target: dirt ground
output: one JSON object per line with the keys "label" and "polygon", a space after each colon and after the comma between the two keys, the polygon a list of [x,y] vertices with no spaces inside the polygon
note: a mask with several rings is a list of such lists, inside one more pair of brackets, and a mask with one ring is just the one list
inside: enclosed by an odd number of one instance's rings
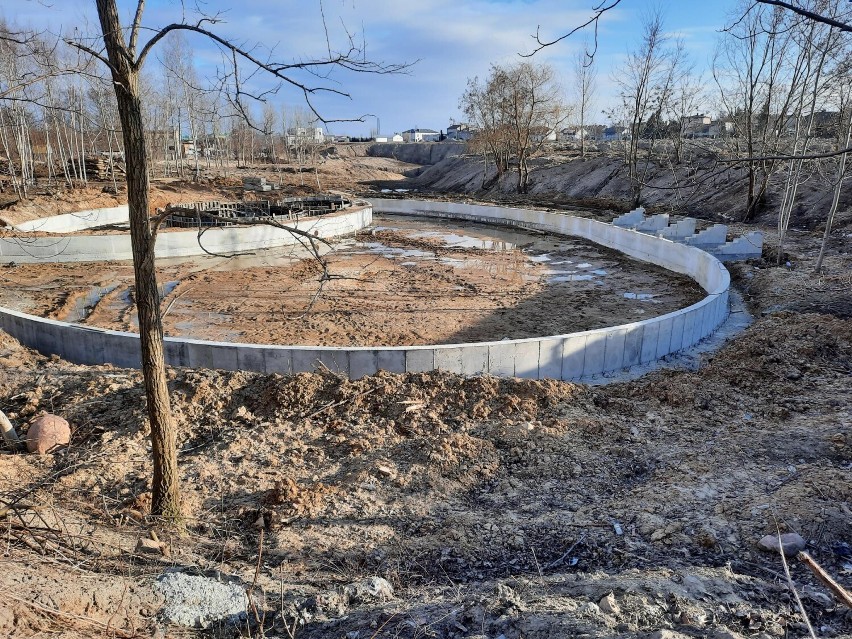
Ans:
{"label": "dirt ground", "polygon": [[[554,335],[628,322],[686,307],[702,298],[702,289],[689,279],[580,240],[516,232],[484,226],[395,217],[377,217],[372,228],[337,243],[325,257],[330,280],[324,281],[323,269],[315,259],[294,257],[290,249],[232,259],[202,258],[171,263],[160,268],[166,335],[252,343],[365,346],[470,342]],[[131,263],[62,264],[24,264],[2,269],[0,304],[55,319],[119,330],[137,331]]]}
{"label": "dirt ground", "polygon": [[[703,362],[698,371],[663,370],[634,381],[602,386],[430,373],[401,375],[381,374],[353,382],[320,373],[285,376],[183,369],[170,371],[187,529],[173,532],[145,519],[150,499],[149,441],[139,372],[79,365],[37,355],[0,333],[0,408],[20,426],[44,409],[65,416],[73,426],[72,446],[52,456],[0,453],[0,499],[14,508],[1,513],[0,636],[235,636],[232,629],[197,631],[161,626],[153,579],[169,567],[231,574],[264,601],[245,636],[378,638],[715,637],[804,637],[809,633],[785,578],[781,557],[755,547],[761,536],[794,530],[808,541],[808,552],[843,585],[852,587],[852,289],[848,254],[842,243],[833,245],[824,276],[811,275],[819,235],[803,232],[787,247],[789,266],[775,267],[770,243],[766,260],[732,266],[732,274],[756,319],[753,325]],[[852,615],[799,561],[789,559],[792,578],[817,637],[852,637]],[[375,575],[389,580],[394,595],[380,599],[348,596],[347,585]],[[154,529],[165,543],[168,555],[135,552],[136,542]]]}

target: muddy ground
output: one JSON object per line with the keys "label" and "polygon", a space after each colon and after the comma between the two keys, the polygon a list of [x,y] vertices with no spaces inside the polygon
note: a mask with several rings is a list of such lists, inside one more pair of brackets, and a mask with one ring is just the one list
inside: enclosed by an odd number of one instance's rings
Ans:
{"label": "muddy ground", "polygon": [[[166,335],[252,343],[359,346],[470,342],[554,335],[626,323],[686,307],[704,297],[700,288],[689,279],[578,239],[511,231],[490,226],[377,215],[372,227],[353,237],[335,240],[333,250],[324,255],[327,271],[315,259],[298,257],[291,248],[227,259],[207,257],[165,263],[159,270]],[[138,331],[131,263],[112,263],[22,264],[1,269],[0,304],[55,319],[119,330]]]}
{"label": "muddy ground", "polygon": [[[0,407],[20,426],[44,409],[66,416],[74,427],[71,447],[48,457],[0,454],[0,500],[15,507],[2,515],[0,636],[184,636],[215,633],[163,626],[152,581],[170,566],[233,575],[263,599],[250,618],[262,620],[265,636],[365,638],[726,637],[804,637],[809,633],[785,578],[781,558],[755,547],[761,536],[794,530],[808,541],[808,552],[841,583],[852,587],[852,294],[848,250],[834,243],[823,276],[811,274],[819,235],[801,231],[788,249],[789,266],[775,267],[770,241],[766,259],[730,268],[756,319],[752,326],[705,360],[698,371],[663,370],[634,381],[595,387],[559,382],[466,378],[442,373],[378,375],[353,382],[322,374],[283,376],[181,369],[170,372],[185,501],[186,531],[176,533],[145,518],[150,499],[149,443],[140,378],[136,371],[74,365],[32,353],[0,334]],[[795,559],[789,560],[792,578],[817,637],[852,636],[852,614]],[[346,586],[371,577],[384,577],[394,590],[380,597],[356,596]],[[133,551],[153,528],[166,545],[167,556]],[[258,622],[242,635],[261,636]]]}

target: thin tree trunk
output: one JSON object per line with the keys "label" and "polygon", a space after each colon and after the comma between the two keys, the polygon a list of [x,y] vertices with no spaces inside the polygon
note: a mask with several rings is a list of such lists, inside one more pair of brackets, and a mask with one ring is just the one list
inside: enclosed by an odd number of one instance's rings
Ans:
{"label": "thin tree trunk", "polygon": [[170,407],[170,399],[167,385],[160,303],[155,266],[155,242],[149,222],[149,178],[141,99],[139,93],[139,72],[128,63],[127,50],[115,0],[96,0],[106,50],[113,68],[112,72],[122,130],[125,151],[130,227],[141,350],[141,360],[149,420],[153,462],[152,491],[152,514],[177,523],[181,518],[175,430]]}

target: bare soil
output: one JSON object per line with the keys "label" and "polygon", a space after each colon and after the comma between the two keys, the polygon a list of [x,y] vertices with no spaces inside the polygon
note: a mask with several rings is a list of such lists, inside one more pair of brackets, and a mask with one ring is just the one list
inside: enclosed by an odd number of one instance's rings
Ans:
{"label": "bare soil", "polygon": [[[186,531],[171,531],[146,518],[150,497],[149,441],[140,376],[137,371],[77,366],[30,352],[0,333],[0,406],[20,427],[44,409],[64,416],[73,424],[72,446],[52,456],[0,453],[0,500],[15,507],[3,512],[0,636],[152,636],[160,625],[152,580],[169,566],[234,575],[265,598],[265,636],[291,637],[515,638],[576,637],[804,637],[809,633],[786,581],[780,556],[756,549],[762,535],[795,530],[808,541],[808,552],[843,585],[852,587],[852,432],[852,330],[849,255],[834,244],[823,276],[812,275],[818,233],[800,233],[787,249],[789,266],[775,267],[771,242],[765,260],[731,267],[757,321],[693,371],[663,370],[634,381],[597,387],[557,382],[458,376],[442,373],[379,375],[352,382],[327,374],[269,375],[181,369],[170,372],[185,501]],[[789,560],[792,579],[817,636],[852,637],[852,615],[796,559]],[[392,600],[360,600],[343,597],[343,586],[369,576],[383,576],[395,587]],[[136,542],[155,528],[169,556],[136,553]],[[160,636],[192,636],[193,631],[167,627]]]}
{"label": "bare soil", "polygon": [[[338,243],[325,257],[330,280],[324,281],[323,269],[315,259],[298,259],[288,250],[230,260],[203,257],[160,267],[166,335],[235,342],[351,346],[457,343],[556,335],[634,321],[686,307],[704,297],[701,289],[689,279],[580,240],[507,231],[485,226],[390,217],[376,219],[374,228]],[[3,269],[0,303],[41,316],[118,330],[137,331],[132,266],[128,263],[24,264]]]}

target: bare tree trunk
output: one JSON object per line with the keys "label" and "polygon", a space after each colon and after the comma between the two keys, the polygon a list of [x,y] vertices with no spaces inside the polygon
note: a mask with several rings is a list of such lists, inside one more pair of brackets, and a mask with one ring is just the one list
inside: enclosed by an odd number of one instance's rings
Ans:
{"label": "bare tree trunk", "polygon": [[124,142],[130,225],[141,350],[142,367],[149,419],[153,458],[152,497],[152,513],[172,522],[179,521],[181,515],[175,433],[166,378],[163,333],[155,265],[155,239],[149,223],[149,175],[139,87],[139,71],[129,63],[124,37],[115,0],[96,0],[105,46],[111,65]]}
{"label": "bare tree trunk", "polygon": [[[823,237],[819,254],[814,269],[816,273],[821,272],[822,266],[831,232],[831,230],[838,206],[845,175],[847,158],[848,154],[844,152],[840,158],[836,182],[831,206],[827,217],[826,226]],[[846,136],[844,148],[848,148],[852,139],[852,109],[850,109],[849,116],[849,120],[846,127]]]}

